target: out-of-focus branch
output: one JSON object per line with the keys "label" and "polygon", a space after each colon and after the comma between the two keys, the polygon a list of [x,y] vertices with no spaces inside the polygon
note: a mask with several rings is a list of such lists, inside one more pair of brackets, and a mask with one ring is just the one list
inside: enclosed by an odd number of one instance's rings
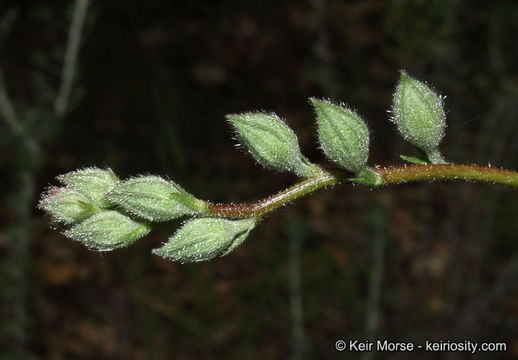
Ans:
{"label": "out-of-focus branch", "polygon": [[83,31],[86,15],[90,0],[76,0],[73,11],[72,21],[70,27],[66,48],[60,88],[54,104],[54,111],[57,118],[63,118],[66,113],[73,84],[81,40],[81,36]]}
{"label": "out-of-focus branch", "polygon": [[32,153],[35,153],[38,147],[37,143],[35,142],[33,138],[26,133],[22,124],[16,112],[8,95],[3,74],[2,68],[0,66],[0,114],[11,130],[14,136],[18,137],[23,144],[26,149]]}

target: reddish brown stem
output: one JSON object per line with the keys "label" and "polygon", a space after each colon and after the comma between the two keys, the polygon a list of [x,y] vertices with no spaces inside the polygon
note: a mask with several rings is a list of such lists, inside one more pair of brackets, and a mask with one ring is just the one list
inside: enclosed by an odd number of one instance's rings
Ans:
{"label": "reddish brown stem", "polygon": [[[376,187],[391,184],[398,184],[411,182],[424,181],[457,180],[499,184],[518,188],[518,172],[494,168],[468,165],[443,164],[439,165],[433,164],[429,165],[414,165],[369,169],[383,178],[383,183],[366,183]],[[324,187],[331,186],[345,182],[359,182],[363,183],[367,181],[358,181],[353,174],[342,170],[323,170],[319,175],[302,181],[287,189],[260,201],[247,204],[216,204],[208,203],[208,209],[211,215],[218,217],[238,218],[259,217],[292,202],[298,198]]]}

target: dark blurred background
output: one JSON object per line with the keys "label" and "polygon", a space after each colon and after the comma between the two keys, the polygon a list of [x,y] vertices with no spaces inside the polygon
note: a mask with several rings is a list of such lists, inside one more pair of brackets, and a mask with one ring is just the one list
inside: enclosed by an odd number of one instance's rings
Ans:
{"label": "dark blurred background", "polygon": [[314,117],[307,100],[311,95],[345,102],[361,113],[371,129],[371,165],[402,164],[398,154],[416,155],[415,151],[396,134],[387,113],[400,68],[432,85],[446,96],[449,127],[441,149],[449,161],[518,169],[518,4],[514,1],[421,0],[303,1],[79,1],[85,20],[80,35],[78,62],[67,74],[74,74],[69,97],[62,101],[64,60],[75,1],[0,1],[0,110],[0,264],[0,351],[3,359],[411,359],[416,358],[469,359],[468,353],[338,353],[333,347],[337,339],[387,339],[424,344],[425,340],[498,341],[507,343],[507,353],[477,354],[477,359],[518,359],[518,203],[516,190],[495,186],[460,183],[426,183],[398,186],[373,191],[364,187],[345,186],[314,194],[269,216],[234,254],[206,263],[179,265],[151,254],[179,225],[163,226],[129,248],[107,253],[93,252],[59,234],[36,207],[40,195],[56,175],[87,166],[110,167],[121,177],[150,173],[172,178],[200,198],[220,202],[251,202],[292,185],[297,179],[290,174],[275,174],[258,167],[248,155],[236,150],[224,114],[255,110],[275,111],[296,130],[304,153],[315,162],[326,163],[316,144]]}

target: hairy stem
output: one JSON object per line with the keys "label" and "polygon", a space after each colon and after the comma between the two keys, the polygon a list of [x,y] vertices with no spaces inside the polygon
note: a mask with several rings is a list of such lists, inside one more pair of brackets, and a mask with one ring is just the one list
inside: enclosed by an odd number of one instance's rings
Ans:
{"label": "hairy stem", "polygon": [[[457,180],[499,184],[518,188],[518,172],[494,168],[468,165],[442,164],[434,164],[430,165],[420,165],[398,166],[382,168],[371,168],[371,170],[383,178],[384,184],[374,183],[368,185],[377,187],[390,184],[398,184],[423,181],[434,181]],[[341,170],[323,170],[319,175],[300,182],[287,189],[260,201],[247,204],[207,204],[211,215],[219,217],[241,218],[262,216],[299,198],[322,188],[348,182],[353,182],[354,175],[349,172]]]}
{"label": "hairy stem", "polygon": [[328,172],[323,172],[318,175],[300,182],[289,188],[267,198],[254,203],[246,204],[209,204],[208,207],[212,215],[220,217],[241,218],[245,218],[255,216],[261,216],[278,208],[286,205],[303,196],[313,192],[323,187],[337,184],[339,181],[339,177]]}
{"label": "hairy stem", "polygon": [[423,181],[459,180],[506,185],[514,187],[518,187],[518,172],[496,168],[467,165],[443,164],[435,165],[417,165],[371,169],[382,176],[386,184],[394,184]]}

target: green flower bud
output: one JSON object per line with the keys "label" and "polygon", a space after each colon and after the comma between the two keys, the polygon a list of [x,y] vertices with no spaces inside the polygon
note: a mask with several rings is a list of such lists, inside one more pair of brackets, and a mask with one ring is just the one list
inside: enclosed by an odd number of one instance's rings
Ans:
{"label": "green flower bud", "polygon": [[357,113],[341,106],[335,105],[328,101],[313,99],[312,97],[311,102],[315,110],[317,116],[318,134],[320,144],[323,151],[328,158],[342,167],[352,172],[357,173],[366,167],[369,151],[369,133],[366,125]]}
{"label": "green flower bud", "polygon": [[232,124],[236,131],[239,141],[244,144],[250,153],[256,161],[265,167],[280,171],[290,171],[302,177],[311,177],[319,174],[319,168],[311,163],[301,154],[297,138],[292,129],[281,119],[276,114],[256,113],[245,113],[247,114],[227,115],[228,121]]}
{"label": "green flower bud", "polygon": [[45,211],[58,221],[67,224],[78,222],[94,214],[98,211],[98,207],[91,203],[91,199],[78,191],[68,188],[62,188],[52,187],[42,198],[38,205],[39,208]]}
{"label": "green flower bud", "polygon": [[88,247],[103,251],[107,251],[126,246],[149,233],[151,228],[148,224],[144,224],[134,221],[128,217],[112,210],[106,210],[98,213],[73,227],[64,233],[65,236],[80,242]]}
{"label": "green flower bud", "polygon": [[117,177],[110,168],[105,170],[93,167],[67,173],[57,177],[58,180],[69,187],[89,197],[95,205],[102,207],[107,207],[111,204],[104,198],[104,194],[115,186],[119,181]]}
{"label": "green flower bud", "polygon": [[392,111],[393,115],[391,120],[397,125],[398,130],[405,139],[424,152],[432,163],[445,163],[438,151],[438,147],[444,135],[444,131],[446,127],[446,116],[443,107],[443,102],[441,98],[425,84],[410,77],[403,71],[401,71],[401,77],[394,93]]}
{"label": "green flower bud", "polygon": [[212,259],[218,256],[222,256],[226,255],[232,251],[244,241],[256,224],[256,220],[252,218],[236,220],[232,220],[220,218],[200,218],[189,221],[172,236],[167,243],[160,248],[153,250],[154,255],[155,254],[174,261],[179,261],[183,263],[204,261]]}
{"label": "green flower bud", "polygon": [[159,222],[172,220],[185,215],[194,215],[204,213],[207,208],[206,203],[197,199],[182,188],[177,184],[157,176],[141,176],[121,182],[106,194],[107,199],[130,213],[150,221]]}

